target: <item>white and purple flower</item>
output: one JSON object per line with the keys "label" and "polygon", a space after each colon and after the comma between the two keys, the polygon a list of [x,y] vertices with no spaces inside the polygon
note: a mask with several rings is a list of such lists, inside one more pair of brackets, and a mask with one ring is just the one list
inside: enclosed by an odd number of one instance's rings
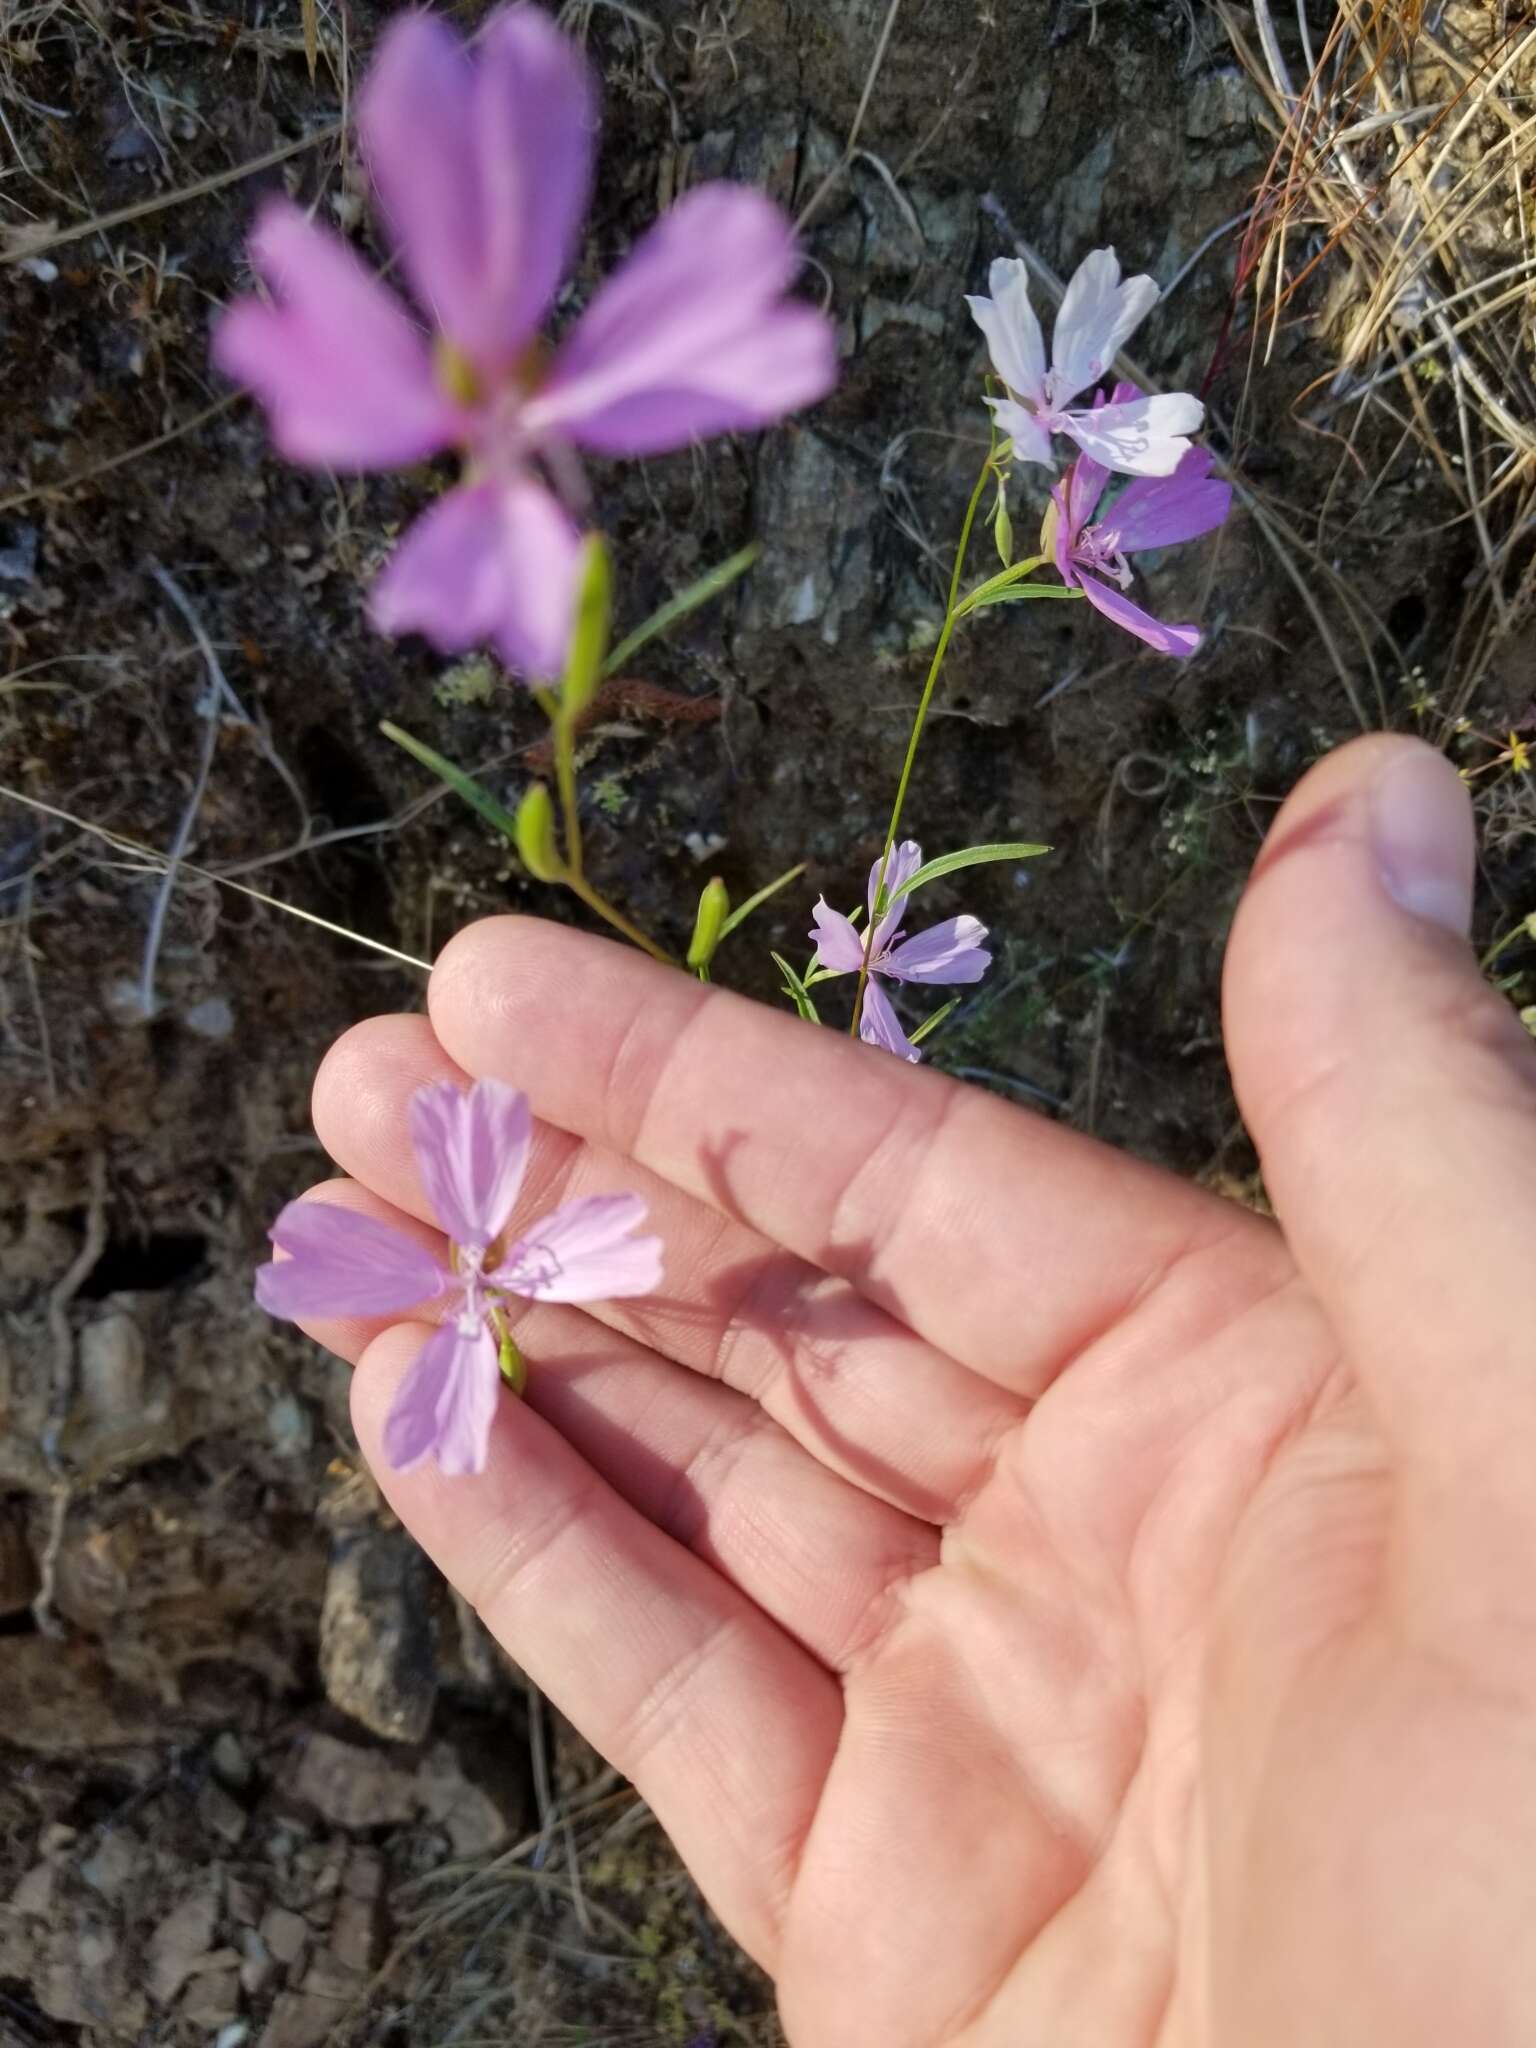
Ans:
{"label": "white and purple flower", "polygon": [[501,1383],[500,1337],[492,1322],[507,1296],[566,1303],[637,1296],[654,1290],[661,1278],[661,1240],[632,1234],[646,1217],[646,1203],[636,1195],[588,1196],[562,1204],[507,1245],[503,1237],[526,1170],[533,1124],[526,1095],[495,1080],[479,1080],[465,1093],[449,1082],[418,1089],[409,1106],[410,1137],[423,1187],[451,1245],[447,1263],[410,1237],[360,1212],[317,1201],[296,1201],[283,1208],[269,1234],[282,1257],[257,1269],[255,1299],[270,1313],[286,1319],[389,1315],[435,1308],[439,1321],[399,1388],[384,1428],[384,1450],[391,1467],[405,1472],[432,1456],[447,1476],[483,1472]]}
{"label": "white and purple flower", "polygon": [[[1124,594],[1133,579],[1128,556],[1198,538],[1223,524],[1231,510],[1232,486],[1211,476],[1214,459],[1207,448],[1189,447],[1172,476],[1133,479],[1097,518],[1111,475],[1108,468],[1087,454],[1080,455],[1053,491],[1041,538],[1042,552],[1053,559],[1066,585],[1080,589],[1091,604],[1111,621],[1163,653],[1183,657],[1194,653],[1202,638],[1197,626],[1165,623],[1145,612]],[[1104,411],[1134,403],[1141,395],[1132,384],[1120,384]]]}
{"label": "white and purple flower", "polygon": [[279,451],[293,461],[352,473],[408,465],[455,447],[464,453],[464,477],[412,527],[373,589],[370,616],[383,633],[420,632],[445,653],[490,643],[510,666],[536,679],[560,673],[572,621],[580,534],[555,485],[572,478],[576,450],[641,457],[726,431],[760,427],[824,395],[835,379],[835,334],[821,313],[785,298],[799,265],[791,224],[770,200],[745,186],[706,183],[680,199],[602,288],[551,357],[538,334],[573,260],[590,190],[596,131],[594,80],[582,52],[534,7],[516,6],[492,16],[471,52],[442,20],[414,11],[391,24],[358,97],[363,152],[410,289],[434,331],[431,338],[343,240],[282,199],[265,205],[250,243],[251,260],[272,298],[239,300],[222,316],[213,339],[216,364],[261,398]]}
{"label": "white and purple flower", "polygon": [[1143,396],[1102,406],[1074,409],[1071,402],[1109,375],[1116,355],[1159,299],[1158,288],[1148,275],[1123,281],[1113,249],[1099,249],[1086,256],[1067,286],[1056,320],[1049,366],[1041,326],[1030,300],[1027,265],[1019,258],[994,260],[989,273],[990,297],[968,296],[967,303],[986,339],[991,362],[1008,395],[986,400],[1017,458],[1054,468],[1058,465],[1051,436],[1061,433],[1110,470],[1132,475],[1163,476],[1175,472],[1204,416],[1203,403],[1188,393]]}
{"label": "white and purple flower", "polygon": [[[984,943],[988,929],[971,915],[947,919],[907,939],[899,928],[908,902],[904,887],[923,865],[921,846],[907,840],[892,849],[888,865],[877,859],[871,868],[868,886],[868,915],[873,919],[884,864],[887,910],[874,924],[860,1023],[860,1038],[912,1063],[922,1056],[903,1031],[879,979],[927,985],[959,985],[979,982],[992,962]],[[850,919],[819,898],[813,910],[815,957],[821,977],[858,972],[864,962],[865,940]]]}

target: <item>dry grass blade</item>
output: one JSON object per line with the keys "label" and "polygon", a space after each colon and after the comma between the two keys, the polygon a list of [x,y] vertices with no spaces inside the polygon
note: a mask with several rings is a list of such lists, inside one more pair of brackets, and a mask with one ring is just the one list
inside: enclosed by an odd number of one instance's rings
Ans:
{"label": "dry grass blade", "polygon": [[1243,18],[1221,6],[1234,46],[1270,105],[1277,145],[1240,264],[1240,278],[1255,292],[1267,337],[1305,312],[1334,345],[1338,366],[1325,391],[1306,392],[1298,408],[1304,426],[1336,434],[1335,416],[1350,412],[1337,474],[1309,536],[1322,556],[1330,551],[1337,519],[1382,518],[1382,485],[1391,476],[1397,494],[1436,486],[1449,507],[1439,530],[1462,524],[1475,547],[1444,666],[1427,688],[1442,736],[1453,730],[1528,620],[1532,585],[1523,544],[1536,514],[1536,365],[1531,314],[1536,232],[1526,187],[1536,151],[1536,22],[1472,0],[1449,0],[1431,11],[1418,0],[1342,0],[1320,50],[1301,34],[1301,63],[1292,65],[1277,9],[1255,0],[1252,45]]}

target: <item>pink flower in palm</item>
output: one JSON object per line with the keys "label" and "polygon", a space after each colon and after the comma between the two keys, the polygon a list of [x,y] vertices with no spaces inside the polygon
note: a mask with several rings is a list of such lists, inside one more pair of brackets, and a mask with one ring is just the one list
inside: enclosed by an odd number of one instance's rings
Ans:
{"label": "pink flower in palm", "polygon": [[448,1263],[410,1237],[363,1213],[316,1201],[291,1202],[278,1216],[269,1235],[283,1257],[257,1269],[255,1299],[271,1314],[288,1319],[388,1315],[435,1305],[442,1316],[397,1393],[384,1432],[385,1454],[393,1468],[407,1471],[431,1456],[449,1476],[483,1471],[501,1381],[499,1340],[488,1319],[508,1295],[567,1303],[643,1295],[660,1284],[662,1246],[657,1238],[631,1235],[646,1216],[646,1204],[636,1195],[588,1196],[562,1204],[508,1245],[502,1239],[526,1170],[533,1124],[526,1095],[500,1082],[481,1079],[465,1094],[449,1082],[420,1088],[410,1104],[410,1134],[422,1185],[452,1245]]}
{"label": "pink flower in palm", "polygon": [[[1164,653],[1182,657],[1194,653],[1202,637],[1195,625],[1168,625],[1145,612],[1123,593],[1133,580],[1128,555],[1192,540],[1222,525],[1231,510],[1232,486],[1212,477],[1213,457],[1208,449],[1190,447],[1173,476],[1134,479],[1112,503],[1101,520],[1094,521],[1111,476],[1107,467],[1081,454],[1054,491],[1041,540],[1067,585],[1081,588],[1087,600],[1114,623]],[[1130,403],[1141,396],[1133,385],[1119,385],[1110,404]]]}
{"label": "pink flower in palm", "polygon": [[997,259],[988,273],[991,297],[968,296],[967,304],[987,340],[991,362],[1008,395],[986,401],[1018,458],[1056,468],[1052,433],[1062,433],[1113,471],[1136,475],[1168,475],[1176,469],[1203,417],[1203,403],[1186,393],[1118,398],[1109,407],[1073,408],[1072,401],[1109,374],[1115,356],[1161,296],[1152,278],[1143,275],[1124,281],[1113,249],[1091,251],[1067,285],[1056,319],[1049,367],[1040,323],[1030,302],[1027,265],[1019,258]]}
{"label": "pink flower in palm", "polygon": [[[904,1033],[878,978],[929,985],[970,984],[981,980],[992,960],[983,944],[988,929],[972,916],[964,915],[943,921],[907,939],[899,928],[908,902],[904,889],[923,864],[920,844],[908,840],[893,848],[885,874],[887,909],[874,926],[860,1021],[860,1038],[912,1063],[922,1056]],[[833,909],[821,897],[813,908],[816,962],[824,974],[858,973],[864,959],[865,939],[848,917]],[[873,920],[883,861],[874,862],[868,881],[868,913]]]}
{"label": "pink flower in palm", "polygon": [[491,18],[473,56],[444,23],[413,12],[391,24],[358,98],[363,150],[410,288],[436,330],[432,342],[344,241],[283,200],[266,205],[249,245],[273,300],[239,300],[219,321],[213,345],[218,367],[261,397],[279,450],[293,461],[355,473],[414,463],[453,446],[464,452],[464,477],[408,533],[372,592],[372,622],[389,635],[418,630],[446,653],[490,642],[512,668],[545,679],[560,672],[571,621],[580,534],[546,479],[571,473],[573,448],[634,457],[679,447],[701,436],[761,426],[824,395],[835,379],[835,336],[821,314],[784,298],[798,265],[790,223],[761,193],[728,184],[703,185],[680,200],[601,290],[550,360],[537,335],[572,261],[589,193],[595,137],[594,83],[582,52],[533,7],[517,6]]}

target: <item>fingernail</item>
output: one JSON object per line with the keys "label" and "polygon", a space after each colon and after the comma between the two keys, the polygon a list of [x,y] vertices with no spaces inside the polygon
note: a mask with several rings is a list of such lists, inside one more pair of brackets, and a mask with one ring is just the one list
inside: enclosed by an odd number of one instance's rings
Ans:
{"label": "fingernail", "polygon": [[1424,745],[1396,752],[1379,773],[1372,792],[1372,836],[1381,879],[1389,894],[1407,911],[1466,937],[1470,930],[1475,861],[1475,833],[1470,798],[1457,772],[1443,756]]}

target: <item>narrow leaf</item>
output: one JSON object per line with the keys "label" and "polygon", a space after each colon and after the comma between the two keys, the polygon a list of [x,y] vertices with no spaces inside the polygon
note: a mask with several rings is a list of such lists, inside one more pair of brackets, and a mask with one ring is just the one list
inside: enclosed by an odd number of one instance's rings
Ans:
{"label": "narrow leaf", "polygon": [[804,873],[807,863],[802,862],[779,876],[746,900],[728,915],[721,928],[720,935],[722,939],[740,925],[757,909],[781,889]]}
{"label": "narrow leaf", "polygon": [[909,895],[931,882],[968,867],[981,864],[1028,859],[1041,856],[1053,850],[1044,843],[1000,842],[970,847],[941,856],[923,865],[905,885],[904,893]]}
{"label": "narrow leaf", "polygon": [[517,831],[514,817],[470,776],[433,749],[389,721],[382,721],[379,730],[440,779],[509,840],[516,843]]}
{"label": "narrow leaf", "polygon": [[941,1025],[959,1005],[963,999],[959,996],[951,999],[924,1021],[909,1037],[909,1043],[915,1046],[920,1044],[938,1029]]}
{"label": "narrow leaf", "polygon": [[616,646],[603,663],[601,673],[604,678],[617,674],[643,646],[724,591],[753,565],[761,551],[760,543],[753,542],[726,559],[670,599]]}
{"label": "narrow leaf", "polygon": [[1043,565],[1044,558],[1038,555],[1015,563],[982,582],[964,597],[956,607],[956,616],[960,616],[988,599],[994,591],[1008,587],[1023,580]]}
{"label": "narrow leaf", "polygon": [[782,956],[773,951],[771,957],[785,978],[784,993],[792,999],[798,1012],[803,1019],[814,1024],[820,1024],[819,1015],[812,1000],[799,976]]}
{"label": "narrow leaf", "polygon": [[1057,585],[1026,582],[1017,586],[997,591],[987,596],[978,596],[974,602],[969,602],[957,608],[956,617],[967,615],[1000,604],[1028,601],[1035,599],[1055,599],[1078,600],[1084,595],[1080,589]]}

